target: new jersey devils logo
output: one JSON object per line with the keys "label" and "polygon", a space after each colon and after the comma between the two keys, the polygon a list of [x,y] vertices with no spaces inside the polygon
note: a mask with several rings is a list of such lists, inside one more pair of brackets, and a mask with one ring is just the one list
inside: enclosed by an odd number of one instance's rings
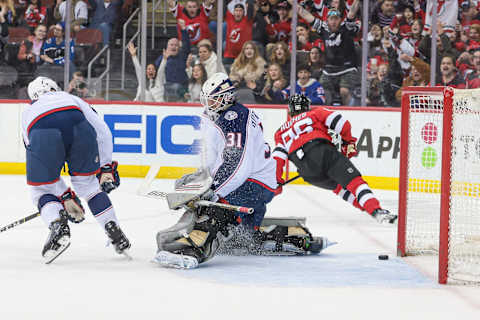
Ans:
{"label": "new jersey devils logo", "polygon": [[241,28],[237,28],[233,30],[232,31],[230,34],[230,41],[234,43],[237,43],[240,39],[241,34],[240,33]]}
{"label": "new jersey devils logo", "polygon": [[195,41],[199,40],[201,35],[200,24],[198,23],[193,23],[195,24],[191,24],[186,27],[189,37],[191,41]]}

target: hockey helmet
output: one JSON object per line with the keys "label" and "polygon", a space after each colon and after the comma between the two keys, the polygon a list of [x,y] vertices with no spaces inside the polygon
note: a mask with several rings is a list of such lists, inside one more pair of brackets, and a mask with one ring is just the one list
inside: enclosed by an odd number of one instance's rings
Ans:
{"label": "hockey helmet", "polygon": [[306,95],[300,94],[293,94],[289,99],[288,106],[289,110],[289,114],[292,116],[305,112],[310,110],[310,99],[305,96]]}
{"label": "hockey helmet", "polygon": [[52,92],[61,91],[61,90],[55,81],[47,77],[40,76],[35,79],[29,83],[28,88],[28,94],[31,100],[33,101],[38,100],[40,96],[44,95],[45,93]]}
{"label": "hockey helmet", "polygon": [[227,74],[219,72],[214,74],[203,84],[200,96],[200,103],[205,107],[205,112],[210,119],[216,120],[221,112],[225,110],[235,102],[235,96],[236,90],[231,81],[228,77]]}

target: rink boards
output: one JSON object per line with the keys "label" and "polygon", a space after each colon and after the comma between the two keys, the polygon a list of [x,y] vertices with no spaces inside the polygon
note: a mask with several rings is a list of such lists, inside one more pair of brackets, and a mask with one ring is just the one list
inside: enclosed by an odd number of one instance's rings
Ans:
{"label": "rink boards", "polygon": [[[191,172],[201,164],[200,150],[201,144],[200,118],[203,110],[201,105],[172,103],[165,104],[149,103],[91,101],[92,106],[102,116],[112,132],[114,147],[114,159],[120,162],[120,174],[125,177],[144,177],[152,163],[158,163],[162,166],[157,176],[159,178],[177,178],[187,172]],[[373,188],[394,190],[398,189],[400,133],[400,109],[387,108],[341,107],[330,108],[337,109],[352,123],[352,135],[358,138],[359,155],[352,160],[363,174]],[[0,174],[25,174],[25,152],[21,132],[21,115],[24,108],[28,106],[28,101],[4,100],[0,103],[0,131],[4,145],[0,150]],[[287,110],[285,105],[251,105],[250,107],[262,117],[262,124],[267,142],[274,148],[273,136],[276,130],[287,118]],[[290,176],[296,175],[294,167],[290,166]]]}

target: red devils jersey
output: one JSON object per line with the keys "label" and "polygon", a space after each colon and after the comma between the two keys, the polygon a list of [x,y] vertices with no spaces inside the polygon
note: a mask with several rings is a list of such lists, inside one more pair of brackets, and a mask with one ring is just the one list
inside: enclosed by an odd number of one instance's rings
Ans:
{"label": "red devils jersey", "polygon": [[[209,21],[208,17],[210,9],[205,8],[203,4],[201,5],[200,12],[196,17],[190,18],[186,13],[184,7],[179,3],[176,8],[172,10],[172,14],[176,17],[177,20],[181,19],[185,21],[186,27],[187,32],[188,32],[191,44],[193,45],[197,44],[201,39],[210,39],[210,31],[208,25]],[[178,39],[182,40],[181,31],[177,24]]]}
{"label": "red devils jersey", "polygon": [[252,40],[252,35],[253,19],[249,19],[245,15],[240,22],[236,22],[232,14],[227,10],[225,20],[227,24],[226,45],[224,57],[229,58],[236,58],[241,51],[244,43],[249,40]]}
{"label": "red devils jersey", "polygon": [[306,143],[315,139],[325,139],[332,142],[332,139],[328,132],[329,129],[340,135],[344,141],[349,142],[355,141],[351,134],[351,124],[339,112],[326,109],[321,106],[310,111],[297,115],[286,122],[275,132],[275,139],[276,147],[273,154],[274,157],[286,160],[288,155],[301,147]]}
{"label": "red devils jersey", "polygon": [[288,19],[285,21],[280,21],[274,24],[269,24],[266,29],[268,36],[275,39],[275,42],[280,41],[288,42],[289,38],[290,38],[291,26],[291,21],[292,20]]}

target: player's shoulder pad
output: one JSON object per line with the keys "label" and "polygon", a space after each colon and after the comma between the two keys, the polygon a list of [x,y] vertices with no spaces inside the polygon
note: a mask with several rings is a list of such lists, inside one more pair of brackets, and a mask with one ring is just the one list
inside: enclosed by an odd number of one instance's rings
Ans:
{"label": "player's shoulder pad", "polygon": [[244,106],[240,104],[236,103],[229,108],[224,112],[222,113],[216,123],[222,130],[224,132],[244,132],[248,121],[249,115],[249,109]]}

